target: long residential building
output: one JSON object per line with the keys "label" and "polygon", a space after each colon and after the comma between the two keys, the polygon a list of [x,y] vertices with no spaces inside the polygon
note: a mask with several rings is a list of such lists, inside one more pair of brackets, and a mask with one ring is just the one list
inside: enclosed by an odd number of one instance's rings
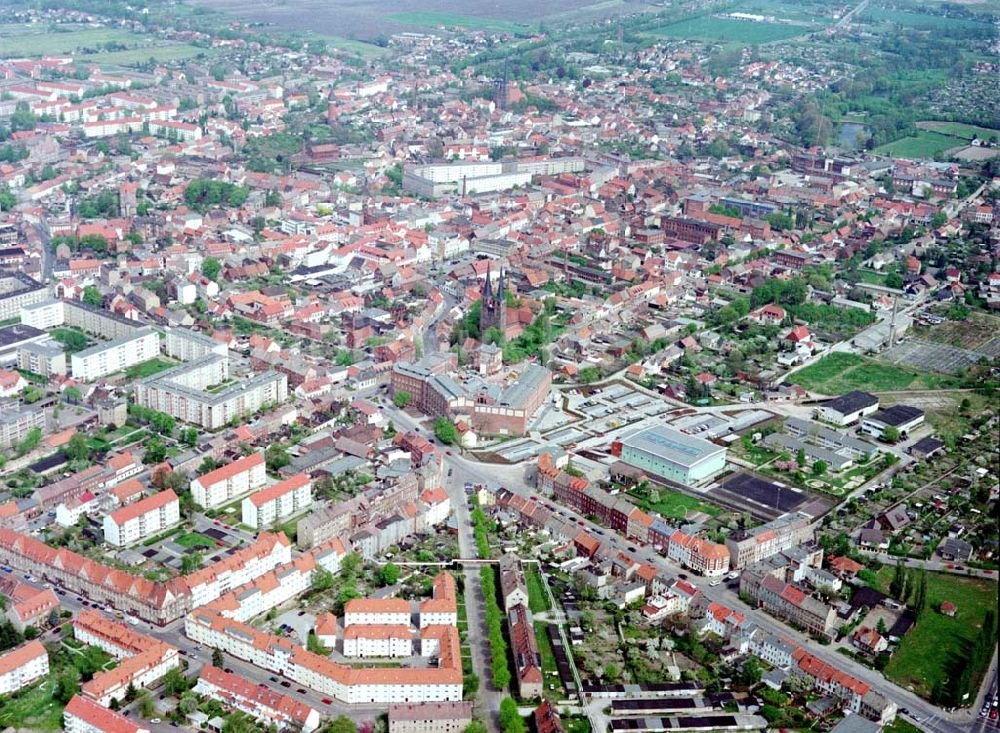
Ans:
{"label": "long residential building", "polygon": [[241,711],[268,725],[273,723],[279,731],[289,730],[309,733],[319,727],[320,716],[318,711],[263,684],[256,684],[237,674],[226,672],[211,665],[204,665],[201,670],[194,692],[218,701],[227,707]]}
{"label": "long residential building", "polygon": [[260,453],[253,453],[224,466],[197,477],[191,483],[190,487],[195,503],[204,508],[217,508],[263,486],[266,480],[266,470],[264,456]]}
{"label": "long residential building", "polygon": [[435,626],[424,629],[421,634],[421,644],[432,643],[437,653],[438,667],[424,668],[355,668],[336,662],[328,657],[313,653],[295,644],[287,638],[274,635],[225,617],[212,609],[198,608],[185,618],[185,634],[193,640],[224,651],[264,669],[283,675],[293,682],[310,688],[345,703],[385,704],[389,703],[455,701],[462,700],[462,672],[460,643],[457,626]]}
{"label": "long residential building", "polygon": [[153,359],[159,355],[159,336],[153,329],[146,327],[132,334],[125,335],[107,343],[101,343],[73,354],[71,358],[71,373],[75,380],[88,382],[113,373],[125,370],[132,366]]}
{"label": "long residential building", "polygon": [[515,664],[519,695],[522,699],[541,698],[544,688],[544,682],[542,674],[540,653],[534,630],[532,614],[526,604],[518,603],[508,611],[508,625]]}
{"label": "long residential building", "polygon": [[253,544],[191,574],[176,577],[166,582],[155,582],[97,562],[65,548],[53,548],[35,538],[0,526],[0,562],[23,572],[28,572],[100,603],[155,624],[165,624],[183,617],[193,609],[211,602],[228,592],[273,569],[291,562],[291,546],[284,534],[261,533]]}
{"label": "long residential building", "polygon": [[47,651],[40,641],[33,640],[0,655],[0,695],[10,694],[49,675],[49,663]]}
{"label": "long residential building", "polygon": [[140,633],[124,624],[113,621],[96,611],[83,609],[73,621],[74,635],[81,642],[101,648],[119,660],[119,665],[109,670],[97,672],[81,689],[82,694],[106,706],[113,700],[123,701],[129,687],[138,688],[149,686],[164,676],[169,670],[180,666],[181,662],[177,649],[159,640]]}
{"label": "long residential building", "polygon": [[311,481],[305,473],[299,473],[244,498],[241,506],[243,523],[254,529],[269,526],[288,518],[300,514],[312,505]]}
{"label": "long residential building", "polygon": [[[210,430],[218,430],[236,419],[244,418],[267,405],[283,403],[288,397],[288,380],[285,374],[275,371],[266,371],[229,384],[229,358],[216,353],[208,354],[143,380],[138,380],[135,385],[135,395],[137,403]],[[214,388],[226,384],[220,389]]]}
{"label": "long residential building", "polygon": [[78,694],[71,699],[64,710],[63,717],[63,727],[66,733],[149,733],[149,729],[143,727],[124,715],[99,704],[93,700]]}
{"label": "long residential building", "polygon": [[740,577],[740,592],[745,594],[760,607],[772,614],[812,634],[828,636],[834,632],[837,620],[836,610],[795,585],[771,574],[757,571],[755,567],[744,570]]}
{"label": "long residential building", "polygon": [[0,321],[7,321],[19,317],[22,307],[33,305],[47,299],[47,291],[46,286],[20,271],[2,270],[0,274]]}
{"label": "long residential building", "polygon": [[463,733],[473,720],[473,704],[470,700],[461,702],[449,702],[389,705],[388,714],[388,733]]}
{"label": "long residential building", "polygon": [[105,541],[116,547],[122,547],[140,541],[180,522],[179,499],[173,490],[168,489],[125,506],[105,516],[103,529]]}

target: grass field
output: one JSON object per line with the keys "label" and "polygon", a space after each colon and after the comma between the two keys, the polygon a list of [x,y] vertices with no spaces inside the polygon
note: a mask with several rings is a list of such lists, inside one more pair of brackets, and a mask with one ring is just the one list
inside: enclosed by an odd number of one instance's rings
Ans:
{"label": "grass field", "polygon": [[0,727],[4,728],[27,729],[39,731],[57,731],[62,729],[62,720],[63,706],[53,698],[55,681],[52,677],[39,684],[21,691],[14,696],[5,696],[0,699]]}
{"label": "grass field", "polygon": [[559,679],[553,648],[547,634],[547,623],[538,621],[534,623],[535,634],[539,650],[543,679],[544,696],[551,699],[561,699],[565,694],[560,683],[556,685],[556,690],[548,690],[549,679],[556,684]]}
{"label": "grass field", "polygon": [[158,358],[154,358],[131,367],[126,370],[126,375],[131,379],[144,378],[149,377],[173,367],[177,364]]}
{"label": "grass field", "polygon": [[16,56],[39,56],[45,54],[84,52],[98,53],[102,45],[108,43],[118,43],[132,45],[150,43],[150,38],[119,29],[107,28],[82,28],[60,32],[55,32],[45,28],[34,29],[30,28],[17,30],[5,31],[0,36],[0,45],[5,55]]}
{"label": "grass field", "polygon": [[909,368],[883,363],[854,354],[837,352],[825,356],[817,362],[795,373],[788,378],[788,382],[825,395],[837,395],[853,390],[876,392],[946,388],[956,385],[956,380],[947,376],[930,374]]}
{"label": "grass field", "polygon": [[923,121],[915,123],[918,128],[925,129],[970,141],[973,137],[986,138],[993,136],[1000,138],[1000,130],[972,125],[963,123],[940,121]]}
{"label": "grass field", "polygon": [[986,23],[967,19],[946,17],[921,13],[913,13],[883,8],[869,8],[863,13],[862,20],[893,23],[923,30],[931,30],[988,27]]}
{"label": "grass field", "polygon": [[703,16],[659,27],[652,31],[655,35],[695,40],[714,41],[729,41],[738,43],[755,44],[766,43],[803,35],[817,29],[795,25],[750,22],[711,16]]}
{"label": "grass field", "polygon": [[375,57],[384,55],[387,50],[371,43],[346,38],[339,36],[323,35],[319,35],[318,38],[326,42],[329,46],[348,53],[353,53],[363,57]]}
{"label": "grass field", "polygon": [[636,487],[628,493],[634,499],[635,499],[641,508],[647,511],[654,511],[665,517],[681,520],[686,518],[689,512],[696,511],[704,512],[714,517],[723,511],[718,507],[674,490],[663,488],[652,489],[648,492]]}
{"label": "grass field", "polygon": [[459,27],[471,30],[478,30],[514,34],[522,34],[531,33],[538,29],[534,24],[522,24],[505,20],[449,13],[445,12],[414,11],[389,15],[388,19],[407,24],[431,28],[444,27]]}
{"label": "grass field", "polygon": [[[927,697],[937,680],[944,681],[949,665],[967,658],[968,647],[977,635],[988,609],[997,607],[997,587],[995,581],[938,573],[928,573],[927,609],[924,616],[902,640],[885,671],[887,677],[904,687],[912,685],[917,694]],[[887,591],[895,569],[885,565],[879,572],[878,579],[883,593]],[[936,610],[943,601],[950,601],[958,607],[956,617],[945,616]],[[984,670],[974,670],[973,679],[980,680]]]}
{"label": "grass field", "polygon": [[526,584],[529,596],[529,607],[532,613],[539,613],[551,610],[551,605],[548,594],[545,589],[543,581],[539,571],[536,567],[530,566],[525,571],[525,576]]}
{"label": "grass field", "polygon": [[934,131],[926,130],[921,130],[916,135],[904,137],[876,148],[875,152],[882,155],[911,158],[932,158],[936,154],[964,144],[964,140]]}
{"label": "grass field", "polygon": [[104,66],[119,65],[125,66],[147,61],[152,58],[158,63],[166,63],[184,60],[201,56],[209,58],[219,53],[214,49],[202,48],[188,44],[178,43],[167,43],[169,44],[146,46],[127,50],[102,52],[86,55],[88,61]]}
{"label": "grass field", "polygon": [[172,540],[182,546],[189,549],[202,548],[206,549],[215,547],[215,542],[207,537],[198,533],[184,533]]}

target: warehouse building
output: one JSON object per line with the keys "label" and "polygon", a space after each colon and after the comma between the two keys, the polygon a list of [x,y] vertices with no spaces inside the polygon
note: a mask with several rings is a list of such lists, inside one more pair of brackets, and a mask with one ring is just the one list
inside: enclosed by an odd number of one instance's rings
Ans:
{"label": "warehouse building", "polygon": [[721,472],[725,467],[726,449],[699,438],[685,434],[667,426],[655,426],[630,436],[614,447],[623,463],[652,475],[686,485],[698,484]]}

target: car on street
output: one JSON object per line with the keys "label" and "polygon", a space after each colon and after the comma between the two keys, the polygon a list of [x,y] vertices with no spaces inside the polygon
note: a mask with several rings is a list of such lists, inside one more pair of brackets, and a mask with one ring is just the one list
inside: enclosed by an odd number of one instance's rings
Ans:
{"label": "car on street", "polygon": [[321,701],[322,703],[327,705],[331,705],[333,701],[329,698],[323,698]]}
{"label": "car on street", "polygon": [[687,575],[683,573],[679,573],[678,576],[681,580],[688,580],[688,575]]}
{"label": "car on street", "polygon": [[277,677],[273,676],[270,676],[269,679],[272,682],[278,682],[278,681]]}
{"label": "car on street", "polygon": [[290,688],[291,684],[289,681],[285,680],[280,682],[280,686],[287,688]]}
{"label": "car on street", "polygon": [[297,688],[297,692],[300,694],[306,694],[306,690],[303,688]]}

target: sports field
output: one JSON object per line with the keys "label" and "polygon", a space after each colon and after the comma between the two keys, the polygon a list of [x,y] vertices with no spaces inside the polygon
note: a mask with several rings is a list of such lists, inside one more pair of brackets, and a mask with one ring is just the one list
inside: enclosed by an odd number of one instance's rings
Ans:
{"label": "sports field", "polygon": [[937,154],[952,148],[963,146],[966,142],[962,139],[930,130],[919,130],[915,135],[904,137],[876,148],[875,152],[881,155],[909,158],[932,158]]}

